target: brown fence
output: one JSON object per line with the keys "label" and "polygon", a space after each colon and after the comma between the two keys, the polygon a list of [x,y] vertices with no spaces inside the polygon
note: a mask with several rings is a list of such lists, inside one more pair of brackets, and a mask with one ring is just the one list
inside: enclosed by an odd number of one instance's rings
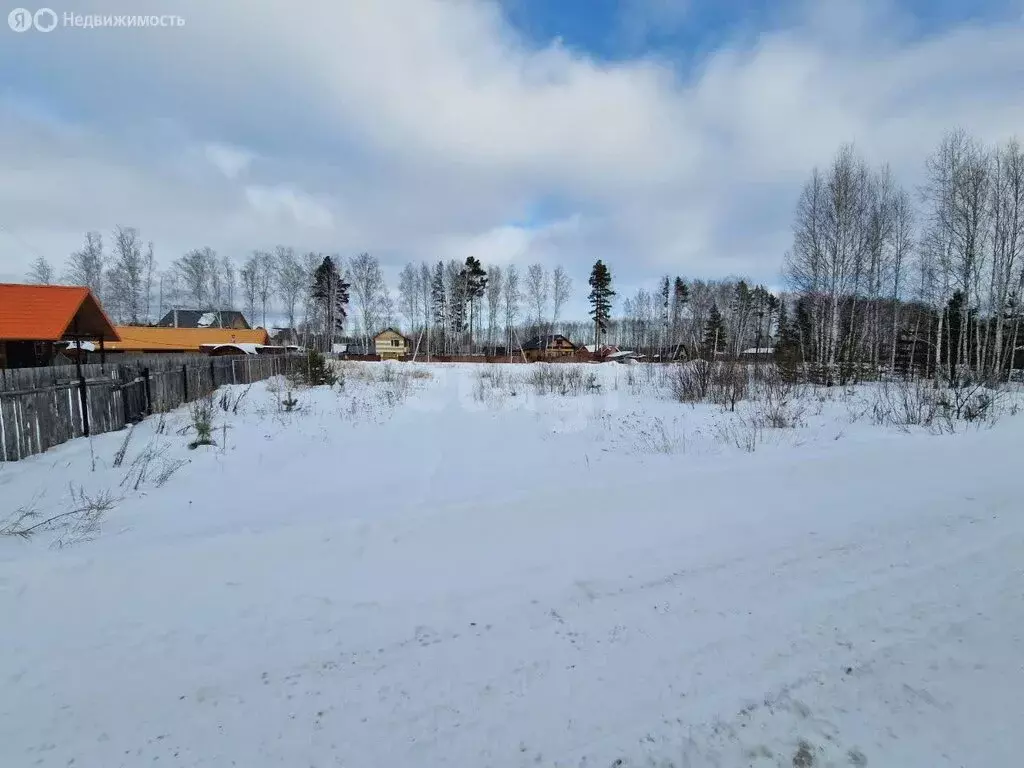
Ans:
{"label": "brown fence", "polygon": [[152,357],[142,356],[127,362],[82,365],[80,372],[74,365],[22,369],[0,370],[0,461],[12,461],[36,454],[74,438],[117,430],[152,413],[167,411],[210,394],[224,384],[247,384],[277,375],[295,372],[304,358],[293,355],[241,356],[161,355]]}

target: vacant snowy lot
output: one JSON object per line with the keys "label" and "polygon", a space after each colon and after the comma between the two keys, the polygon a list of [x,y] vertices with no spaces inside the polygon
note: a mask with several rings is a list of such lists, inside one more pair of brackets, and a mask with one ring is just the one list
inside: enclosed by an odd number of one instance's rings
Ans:
{"label": "vacant snowy lot", "polygon": [[0,538],[0,766],[121,766],[597,766],[893,766],[898,768],[1020,765],[1024,751],[1024,483],[1021,479],[1024,421],[1013,394],[1003,396],[997,419],[899,426],[884,411],[901,397],[874,386],[775,393],[772,407],[743,400],[733,413],[719,405],[675,403],[667,370],[644,366],[569,366],[573,376],[545,379],[546,366],[419,366],[351,364],[342,387],[286,390],[278,382],[233,390],[213,408],[214,445],[191,450],[190,409],[0,468],[0,524],[11,534]]}

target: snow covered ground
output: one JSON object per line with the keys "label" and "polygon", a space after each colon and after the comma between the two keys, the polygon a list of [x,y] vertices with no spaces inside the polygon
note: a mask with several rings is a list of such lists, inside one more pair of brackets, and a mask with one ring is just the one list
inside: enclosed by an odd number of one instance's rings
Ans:
{"label": "snow covered ground", "polygon": [[872,424],[873,387],[806,392],[795,429],[756,428],[755,406],[682,405],[667,398],[657,368],[581,365],[582,394],[539,394],[521,379],[539,366],[419,366],[352,364],[343,390],[300,390],[297,410],[283,411],[276,385],[255,384],[235,413],[215,409],[215,446],[188,450],[188,409],[138,425],[117,463],[126,432],[76,441],[25,461],[0,466],[0,521],[31,511],[22,528],[105,496],[117,503],[95,520],[59,519],[27,538],[0,535],[0,766],[382,766],[895,766],[1012,766],[1024,760],[1024,482],[1020,481],[1024,418],[1007,405],[995,426],[959,425],[955,435]]}

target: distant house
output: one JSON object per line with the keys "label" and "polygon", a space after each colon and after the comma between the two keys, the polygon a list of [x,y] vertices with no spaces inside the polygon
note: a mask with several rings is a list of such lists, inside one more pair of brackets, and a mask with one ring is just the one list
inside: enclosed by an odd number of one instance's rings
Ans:
{"label": "distant house", "polygon": [[269,338],[267,331],[263,329],[180,328],[120,326],[117,330],[119,341],[109,344],[107,348],[110,352],[137,354],[170,353],[201,353],[212,346],[227,345],[253,345],[268,346]]}
{"label": "distant house", "polygon": [[[287,346],[297,346],[300,342],[300,336],[298,331],[293,328],[272,328],[268,330],[272,343],[276,345]],[[244,317],[241,319],[244,321]]]}
{"label": "distant house", "polygon": [[382,360],[393,359],[402,359],[407,355],[410,345],[409,339],[393,328],[386,328],[374,337],[374,351]]}
{"label": "distant house", "polygon": [[603,360],[614,354],[621,352],[620,346],[615,345],[603,344],[601,345],[589,344],[579,347],[577,351],[578,356],[588,359],[592,359]]}
{"label": "distant house", "polygon": [[98,344],[102,350],[106,343],[118,341],[120,337],[99,303],[87,287],[0,284],[0,369],[44,366],[52,364],[58,353],[70,342]]}
{"label": "distant house", "polygon": [[218,328],[244,330],[252,329],[250,325],[242,313],[234,310],[212,311],[190,310],[179,309],[170,311],[157,323],[157,327],[174,328]]}
{"label": "distant house", "polygon": [[775,354],[774,347],[763,347],[759,348],[747,348],[739,352],[739,359],[749,362],[764,362],[772,360]]}
{"label": "distant house", "polygon": [[624,350],[614,347],[614,351],[610,351],[602,355],[602,359],[615,362],[624,363],[636,361],[643,359],[644,355],[632,350]]}
{"label": "distant house", "polygon": [[522,345],[522,351],[526,359],[531,362],[541,360],[564,359],[571,357],[576,354],[576,346],[566,337],[560,334],[547,334],[531,338]]}

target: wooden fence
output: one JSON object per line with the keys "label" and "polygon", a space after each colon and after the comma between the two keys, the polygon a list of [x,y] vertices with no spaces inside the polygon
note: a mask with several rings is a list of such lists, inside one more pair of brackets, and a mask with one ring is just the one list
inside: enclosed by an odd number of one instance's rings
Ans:
{"label": "wooden fence", "polygon": [[61,366],[0,370],[0,461],[12,461],[36,454],[74,438],[118,430],[152,413],[163,412],[211,394],[220,386],[227,384],[247,384],[276,375],[294,373],[305,358],[295,355],[237,356],[160,355],[120,359],[114,363],[82,365],[80,371],[74,366]]}

